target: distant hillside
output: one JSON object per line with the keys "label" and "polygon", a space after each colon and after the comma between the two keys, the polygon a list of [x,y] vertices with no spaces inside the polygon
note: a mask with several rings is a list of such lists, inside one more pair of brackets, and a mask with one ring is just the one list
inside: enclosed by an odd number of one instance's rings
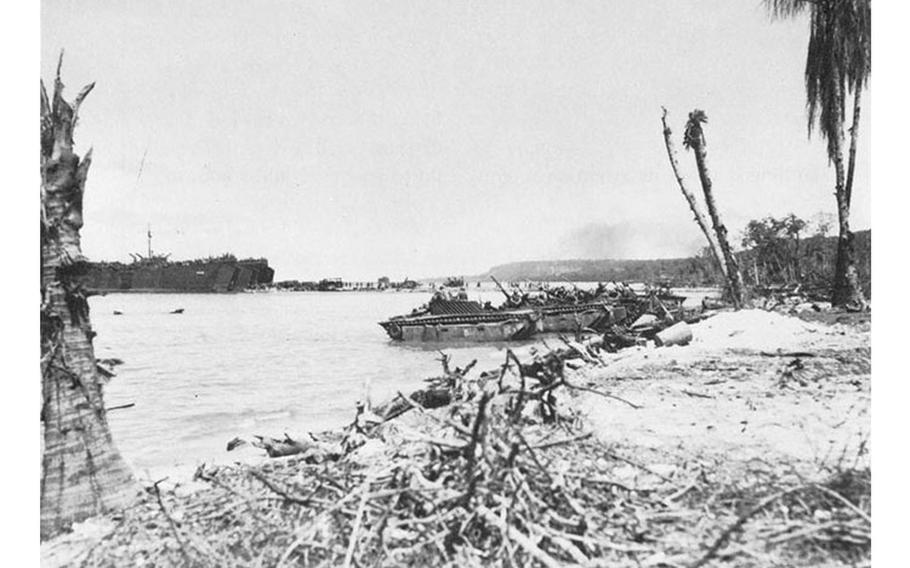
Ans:
{"label": "distant hillside", "polygon": [[491,268],[484,277],[491,275],[502,281],[612,281],[649,282],[661,280],[672,280],[686,286],[713,285],[714,277],[709,265],[700,258],[678,258],[672,259],[638,260],[618,260],[614,259],[535,261],[508,263]]}
{"label": "distant hillside", "polygon": [[[604,281],[651,282],[667,280],[678,286],[695,286],[716,285],[719,281],[711,264],[707,258],[701,256],[688,258],[641,260],[617,260],[613,259],[534,261],[508,263],[492,267],[486,274],[476,277],[480,279],[487,279],[491,275],[502,281],[582,281],[599,282]],[[800,253],[803,275],[807,283],[820,284],[819,280],[832,278],[837,241],[837,237],[811,237],[803,240]],[[856,257],[860,279],[868,296],[871,292],[871,230],[855,232]],[[737,252],[747,283],[751,280],[751,251]]]}

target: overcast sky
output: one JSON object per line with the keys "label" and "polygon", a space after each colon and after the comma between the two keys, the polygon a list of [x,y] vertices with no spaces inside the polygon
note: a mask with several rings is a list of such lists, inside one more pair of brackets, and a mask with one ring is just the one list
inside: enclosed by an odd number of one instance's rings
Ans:
{"label": "overcast sky", "polygon": [[[85,82],[98,81],[83,107],[76,136],[79,149],[95,148],[85,201],[84,251],[93,259],[128,260],[128,252],[144,252],[146,223],[151,223],[155,249],[180,259],[228,252],[269,258],[278,279],[334,277],[364,279],[473,274],[507,261],[588,257],[636,258],[686,256],[701,247],[701,237],[669,168],[660,127],[661,104],[668,108],[682,163],[692,189],[699,189],[691,154],[682,151],[681,136],[687,112],[699,107],[709,114],[706,136],[717,201],[735,237],[748,219],[769,215],[834,213],[833,178],[821,139],[807,139],[803,74],[808,33],[807,19],[772,23],[759,0],[476,2],[450,1],[154,1],[42,0],[42,78],[51,81],[58,51],[65,47],[64,80],[71,98]],[[855,230],[870,227],[868,104],[861,132],[852,219]]]}

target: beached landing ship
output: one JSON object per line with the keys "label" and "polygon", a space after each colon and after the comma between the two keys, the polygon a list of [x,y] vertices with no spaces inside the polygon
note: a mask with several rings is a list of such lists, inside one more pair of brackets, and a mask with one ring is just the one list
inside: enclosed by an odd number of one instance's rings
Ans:
{"label": "beached landing ship", "polygon": [[238,259],[230,254],[202,259],[183,261],[172,261],[169,254],[154,254],[152,250],[152,235],[150,226],[147,233],[148,243],[147,255],[131,254],[133,263],[107,262],[90,263],[82,282],[86,289],[96,293],[124,292],[213,293],[240,292],[271,284],[275,274],[265,258],[249,259]]}
{"label": "beached landing ship", "polygon": [[100,293],[155,292],[184,293],[225,293],[246,291],[270,284],[275,276],[266,259],[237,259],[231,255],[185,261],[171,261],[165,256],[140,257],[136,256],[133,263],[103,262],[89,264],[83,285],[91,291]]}

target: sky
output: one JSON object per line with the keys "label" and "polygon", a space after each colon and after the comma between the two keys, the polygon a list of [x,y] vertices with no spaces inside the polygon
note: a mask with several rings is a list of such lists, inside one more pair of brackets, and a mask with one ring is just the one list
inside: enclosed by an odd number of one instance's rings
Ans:
{"label": "sky", "polygon": [[[88,82],[97,82],[82,108],[75,140],[80,151],[95,148],[85,196],[84,252],[92,259],[121,260],[146,249],[146,227],[151,224],[154,250],[181,259],[225,253],[268,258],[279,280],[338,276],[351,280],[476,274],[508,261],[580,258],[649,258],[685,256],[698,251],[704,241],[671,172],[662,138],[661,106],[667,107],[684,175],[693,190],[699,191],[693,156],[682,149],[681,136],[688,112],[697,108],[707,111],[706,139],[716,199],[734,240],[748,220],[769,215],[835,213],[834,178],[821,138],[807,136],[803,74],[808,33],[807,18],[772,22],[759,0],[551,1],[192,1],[41,0],[41,77],[52,82],[57,55],[64,47],[63,77],[69,98]],[[864,105],[851,221],[855,230],[871,227],[869,105]]]}

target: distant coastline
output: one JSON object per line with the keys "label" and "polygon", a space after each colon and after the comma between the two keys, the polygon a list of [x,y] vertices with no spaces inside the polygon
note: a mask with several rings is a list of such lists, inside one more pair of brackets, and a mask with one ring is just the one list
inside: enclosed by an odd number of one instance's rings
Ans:
{"label": "distant coastline", "polygon": [[[723,280],[713,267],[708,257],[694,256],[687,258],[637,260],[601,259],[546,260],[513,262],[494,266],[484,274],[466,277],[469,282],[489,280],[491,275],[503,281],[564,282],[606,282],[610,281],[643,282],[669,281],[674,286],[694,287],[719,285]],[[833,269],[838,237],[816,237],[804,238],[801,244],[800,262],[807,273],[819,272],[829,277],[828,271],[821,268],[829,266]],[[854,243],[860,280],[869,296],[871,279],[871,229],[854,232]],[[754,251],[750,249],[739,252],[737,256],[744,267],[744,276],[748,279]]]}

